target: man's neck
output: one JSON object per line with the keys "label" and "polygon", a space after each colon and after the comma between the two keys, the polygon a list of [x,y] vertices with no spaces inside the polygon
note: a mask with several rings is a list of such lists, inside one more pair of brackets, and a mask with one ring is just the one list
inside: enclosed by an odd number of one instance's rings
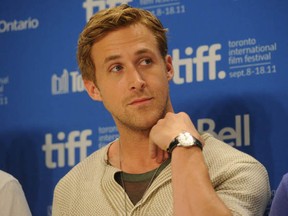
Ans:
{"label": "man's neck", "polygon": [[[110,163],[115,167],[120,168],[124,171],[128,173],[144,173],[154,169],[160,165],[156,161],[156,160],[151,158],[149,154],[149,133],[126,133],[126,134],[122,132],[119,139],[112,144],[109,150],[108,155]],[[119,166],[121,161],[121,167]]]}

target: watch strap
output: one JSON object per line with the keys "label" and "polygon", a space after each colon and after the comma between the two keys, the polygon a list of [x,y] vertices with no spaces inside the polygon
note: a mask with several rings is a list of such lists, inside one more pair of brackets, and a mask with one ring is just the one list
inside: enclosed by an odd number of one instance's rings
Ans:
{"label": "watch strap", "polygon": [[193,138],[193,142],[194,140],[193,144],[192,144],[188,146],[181,145],[181,144],[178,139],[179,135],[175,137],[169,145],[166,151],[171,154],[174,149],[178,146],[187,147],[191,147],[195,146],[200,148],[202,152],[203,149],[203,146],[201,142],[193,136],[191,135]]}

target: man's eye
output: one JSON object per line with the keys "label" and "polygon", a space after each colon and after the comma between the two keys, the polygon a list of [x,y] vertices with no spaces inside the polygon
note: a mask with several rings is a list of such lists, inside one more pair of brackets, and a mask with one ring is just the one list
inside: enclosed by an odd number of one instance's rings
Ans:
{"label": "man's eye", "polygon": [[120,65],[117,65],[112,68],[111,72],[118,72],[122,70],[124,68]]}
{"label": "man's eye", "polygon": [[150,59],[144,59],[143,62],[142,60],[140,64],[143,65],[148,65],[152,63],[152,60]]}

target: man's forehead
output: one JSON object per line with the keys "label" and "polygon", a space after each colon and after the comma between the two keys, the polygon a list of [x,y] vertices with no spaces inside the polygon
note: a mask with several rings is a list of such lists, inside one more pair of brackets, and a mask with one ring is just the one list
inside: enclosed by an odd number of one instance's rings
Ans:
{"label": "man's forehead", "polygon": [[128,26],[108,33],[102,38],[93,44],[92,49],[92,58],[98,58],[101,62],[105,63],[114,60],[118,59],[128,54],[131,56],[135,56],[143,54],[153,53],[158,52],[158,48],[157,41],[151,31],[147,31],[147,27],[141,24],[137,24],[132,26]]}

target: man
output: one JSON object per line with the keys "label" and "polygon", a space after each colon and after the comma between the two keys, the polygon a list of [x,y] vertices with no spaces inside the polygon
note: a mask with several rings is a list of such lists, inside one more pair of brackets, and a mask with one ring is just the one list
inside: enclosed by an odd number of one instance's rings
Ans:
{"label": "man", "polygon": [[31,213],[25,197],[25,195],[20,184],[17,179],[16,179],[11,175],[1,170],[0,171],[0,215],[3,216],[14,216],[18,215],[27,216],[31,216]]}
{"label": "man", "polygon": [[167,48],[166,31],[158,19],[147,11],[130,7],[125,5],[102,11],[94,15],[87,24],[80,36],[78,44],[78,62],[87,92],[93,100],[102,101],[106,109],[111,113],[119,132],[120,138],[94,153],[71,170],[57,185],[54,194],[52,215],[162,215],[222,215],[263,215],[270,193],[269,182],[265,168],[253,158],[206,134],[199,135],[188,115],[184,113],[174,113],[169,94],[169,82],[172,78],[174,73],[171,56],[167,55]]}

